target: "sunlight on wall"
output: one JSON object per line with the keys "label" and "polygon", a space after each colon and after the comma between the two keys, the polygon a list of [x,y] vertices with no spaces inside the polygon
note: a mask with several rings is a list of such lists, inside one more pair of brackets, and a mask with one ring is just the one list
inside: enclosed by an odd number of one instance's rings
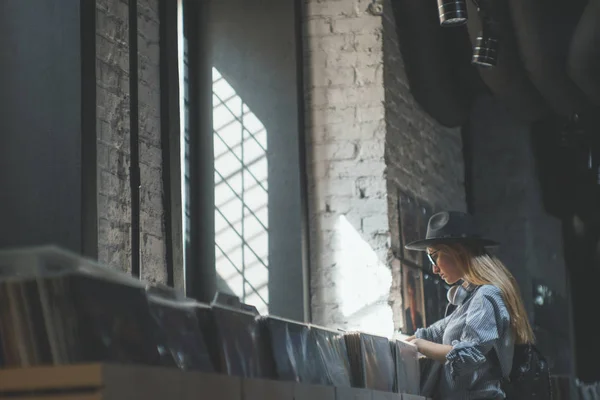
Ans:
{"label": "sunlight on wall", "polygon": [[259,312],[268,313],[268,281],[269,277],[268,262],[268,174],[267,151],[267,131],[263,125],[219,72],[213,67],[213,117],[215,172],[215,231],[216,271],[234,295],[239,297],[242,302],[256,306]]}
{"label": "sunlight on wall", "polygon": [[379,258],[371,246],[352,225],[344,215],[340,215],[336,223],[336,235],[337,239],[335,259],[337,263],[335,282],[336,294],[340,304],[340,309],[343,315],[349,322],[348,329],[355,329],[391,338],[394,331],[392,310],[388,303],[389,295],[392,282],[391,270]]}

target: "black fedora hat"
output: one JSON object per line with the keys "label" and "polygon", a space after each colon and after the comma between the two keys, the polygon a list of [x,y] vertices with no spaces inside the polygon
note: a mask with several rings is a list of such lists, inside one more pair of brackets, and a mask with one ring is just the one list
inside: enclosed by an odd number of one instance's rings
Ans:
{"label": "black fedora hat", "polygon": [[484,238],[478,232],[472,216],[464,212],[452,211],[445,211],[434,214],[429,220],[427,230],[426,238],[406,244],[405,248],[411,250],[425,251],[429,247],[439,244],[455,244],[459,243],[484,247],[496,246],[499,244],[492,240]]}

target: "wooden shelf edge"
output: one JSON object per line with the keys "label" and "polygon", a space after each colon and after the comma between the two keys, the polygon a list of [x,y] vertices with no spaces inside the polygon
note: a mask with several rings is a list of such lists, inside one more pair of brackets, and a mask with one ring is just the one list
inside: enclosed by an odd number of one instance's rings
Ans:
{"label": "wooden shelf edge", "polygon": [[[14,397],[15,400],[76,400],[103,400],[102,394],[90,394],[86,395],[78,394],[61,394],[42,396],[24,396]],[[5,399],[10,399],[9,397]]]}
{"label": "wooden shelf edge", "polygon": [[45,390],[58,389],[81,388],[98,388],[102,386],[103,376],[105,365],[101,364],[81,364],[81,365],[47,366],[32,367],[8,369],[0,369],[0,392],[17,392],[32,390]]}
{"label": "wooden shelf edge", "polygon": [[[246,390],[253,394],[250,398],[263,398],[262,391],[279,393],[283,399],[292,399],[296,396],[304,394],[304,398],[320,395],[324,398],[337,399],[345,397],[384,400],[425,400],[425,397],[363,389],[312,385],[264,379],[245,379],[217,374],[208,374],[197,372],[186,372],[171,368],[134,365],[121,365],[97,363],[59,366],[47,366],[6,369],[0,369],[0,398],[14,398],[2,396],[15,394],[19,400],[80,400],[181,399],[190,399],[208,392],[227,393],[228,398],[239,400],[245,398]],[[67,392],[59,394],[54,390],[62,390]],[[223,391],[219,387],[228,389]]]}

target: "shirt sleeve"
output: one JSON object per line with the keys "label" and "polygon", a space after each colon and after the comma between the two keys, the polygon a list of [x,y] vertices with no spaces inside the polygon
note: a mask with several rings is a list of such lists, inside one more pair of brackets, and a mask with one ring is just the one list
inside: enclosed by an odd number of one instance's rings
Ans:
{"label": "shirt sleeve", "polygon": [[487,285],[481,287],[474,296],[467,312],[465,324],[460,339],[452,342],[452,348],[446,357],[446,369],[453,379],[470,374],[486,361],[486,356],[496,343],[510,327],[510,316],[503,300],[500,289],[494,286]]}
{"label": "shirt sleeve", "polygon": [[420,328],[415,331],[415,336],[418,338],[441,344],[443,340],[443,335],[449,316],[436,322],[430,326],[426,328]]}

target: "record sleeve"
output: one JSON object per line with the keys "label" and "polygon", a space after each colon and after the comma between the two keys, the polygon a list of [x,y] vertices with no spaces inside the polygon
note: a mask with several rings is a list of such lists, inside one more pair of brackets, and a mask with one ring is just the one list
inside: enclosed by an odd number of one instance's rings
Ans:
{"label": "record sleeve", "polygon": [[386,338],[359,332],[345,333],[346,342],[348,350],[353,379],[353,386],[388,392],[394,391],[395,371],[395,365],[389,340]]}
{"label": "record sleeve", "polygon": [[161,355],[166,365],[173,363],[182,370],[194,370],[209,373],[215,371],[207,349],[206,342],[196,315],[196,308],[198,304],[195,300],[186,298],[168,290],[155,288],[149,288],[147,295],[151,314],[159,328],[159,334],[156,340],[159,344]]}
{"label": "record sleeve", "polygon": [[214,365],[217,371],[232,376],[247,378],[263,378],[267,379],[275,377],[275,368],[273,364],[273,358],[268,341],[260,327],[258,319],[255,314],[230,307],[213,304],[210,308],[198,307],[197,313],[201,327],[205,336]]}
{"label": "record sleeve", "polygon": [[400,340],[390,341],[395,364],[395,369],[394,392],[416,395],[420,395],[420,380],[421,375],[419,363],[419,357],[417,349],[414,344]]}
{"label": "record sleeve", "polygon": [[307,346],[307,362],[310,366],[310,378],[309,383],[327,385],[339,387],[351,387],[351,370],[346,343],[343,334],[340,332],[314,325],[310,325],[309,334],[309,338]]}
{"label": "record sleeve", "polygon": [[414,198],[399,191],[399,222],[400,226],[399,230],[401,234],[401,240],[403,260],[411,263],[416,266],[421,266],[423,262],[422,252],[419,251],[409,250],[404,247],[407,244],[422,238],[421,227],[421,211],[417,202]]}
{"label": "record sleeve", "polygon": [[259,323],[270,346],[271,353],[273,357],[276,378],[280,380],[300,382],[305,383],[311,383],[311,364],[308,358],[307,345],[308,347],[309,325],[272,316],[259,317]]}
{"label": "record sleeve", "polygon": [[414,334],[417,329],[425,327],[425,303],[423,279],[423,274],[421,269],[404,264],[402,266],[402,282],[404,326],[401,333],[409,336]]}

